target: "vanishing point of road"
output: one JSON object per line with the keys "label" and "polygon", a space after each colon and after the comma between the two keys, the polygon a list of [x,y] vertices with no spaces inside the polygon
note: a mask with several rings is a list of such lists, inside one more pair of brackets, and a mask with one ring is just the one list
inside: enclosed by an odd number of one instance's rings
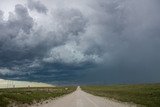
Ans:
{"label": "vanishing point of road", "polygon": [[39,105],[31,106],[34,107],[136,107],[136,105],[132,105],[127,103],[122,103],[115,101],[114,101],[100,97],[95,96],[87,93],[83,91],[82,91],[80,87],[78,87],[76,91],[70,94],[63,97],[61,97],[55,100],[52,100],[51,102]]}

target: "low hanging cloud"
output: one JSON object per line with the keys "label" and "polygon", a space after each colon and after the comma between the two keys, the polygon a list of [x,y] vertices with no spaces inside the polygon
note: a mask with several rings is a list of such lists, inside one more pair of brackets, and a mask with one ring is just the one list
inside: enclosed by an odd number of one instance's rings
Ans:
{"label": "low hanging cloud", "polygon": [[[39,1],[27,0],[27,7],[24,5],[19,3],[15,6],[15,10],[9,14],[8,20],[4,20],[4,14],[3,9],[0,13],[0,67],[6,69],[15,68],[23,74],[22,78],[35,80],[39,78],[40,82],[42,78],[37,77],[47,77],[52,81],[58,81],[62,82],[66,80],[69,82],[79,77],[78,82],[103,82],[107,83],[126,82],[148,82],[152,81],[154,82],[159,81],[160,59],[160,14],[158,14],[160,9],[158,0],[108,0],[97,0],[93,1],[89,0],[83,0],[75,2],[74,0],[64,0],[64,3],[59,4],[58,0],[52,1]],[[31,11],[34,10],[45,15],[45,17],[35,18]],[[1,73],[0,77],[7,77],[7,72],[5,73]],[[58,6],[54,7],[50,6],[51,3]],[[14,70],[10,72],[16,72]],[[144,81],[142,78],[143,75]]]}

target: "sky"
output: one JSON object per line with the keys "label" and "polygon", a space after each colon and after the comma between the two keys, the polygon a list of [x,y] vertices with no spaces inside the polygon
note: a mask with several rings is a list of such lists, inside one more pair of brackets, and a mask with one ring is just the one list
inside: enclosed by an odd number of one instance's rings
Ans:
{"label": "sky", "polygon": [[160,82],[160,5],[160,0],[1,0],[0,3],[0,78],[5,79],[22,80],[44,82],[55,84],[112,84],[135,83],[141,83]]}

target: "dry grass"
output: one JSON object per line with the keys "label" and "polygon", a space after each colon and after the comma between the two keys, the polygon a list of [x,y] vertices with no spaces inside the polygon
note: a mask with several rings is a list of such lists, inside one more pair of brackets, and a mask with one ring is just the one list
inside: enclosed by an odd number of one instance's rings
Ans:
{"label": "dry grass", "polygon": [[6,107],[10,104],[14,102],[14,103],[21,104],[32,104],[34,102],[39,102],[50,99],[51,98],[53,98],[58,97],[63,95],[68,94],[76,90],[76,87],[57,87],[51,88],[52,87],[48,88],[22,88],[6,89],[1,89],[0,92],[0,107]]}
{"label": "dry grass", "polygon": [[142,84],[140,85],[121,85],[105,86],[83,86],[82,89],[87,92],[98,96],[106,97],[111,98],[124,102],[131,102],[142,105],[149,107],[160,107],[160,84]]}

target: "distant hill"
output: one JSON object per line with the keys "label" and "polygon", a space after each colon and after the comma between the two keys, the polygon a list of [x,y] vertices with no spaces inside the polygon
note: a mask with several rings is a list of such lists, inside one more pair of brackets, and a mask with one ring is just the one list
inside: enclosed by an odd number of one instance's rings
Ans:
{"label": "distant hill", "polygon": [[0,88],[15,88],[28,87],[56,87],[53,85],[39,82],[34,82],[22,81],[18,81],[8,80],[0,79]]}

